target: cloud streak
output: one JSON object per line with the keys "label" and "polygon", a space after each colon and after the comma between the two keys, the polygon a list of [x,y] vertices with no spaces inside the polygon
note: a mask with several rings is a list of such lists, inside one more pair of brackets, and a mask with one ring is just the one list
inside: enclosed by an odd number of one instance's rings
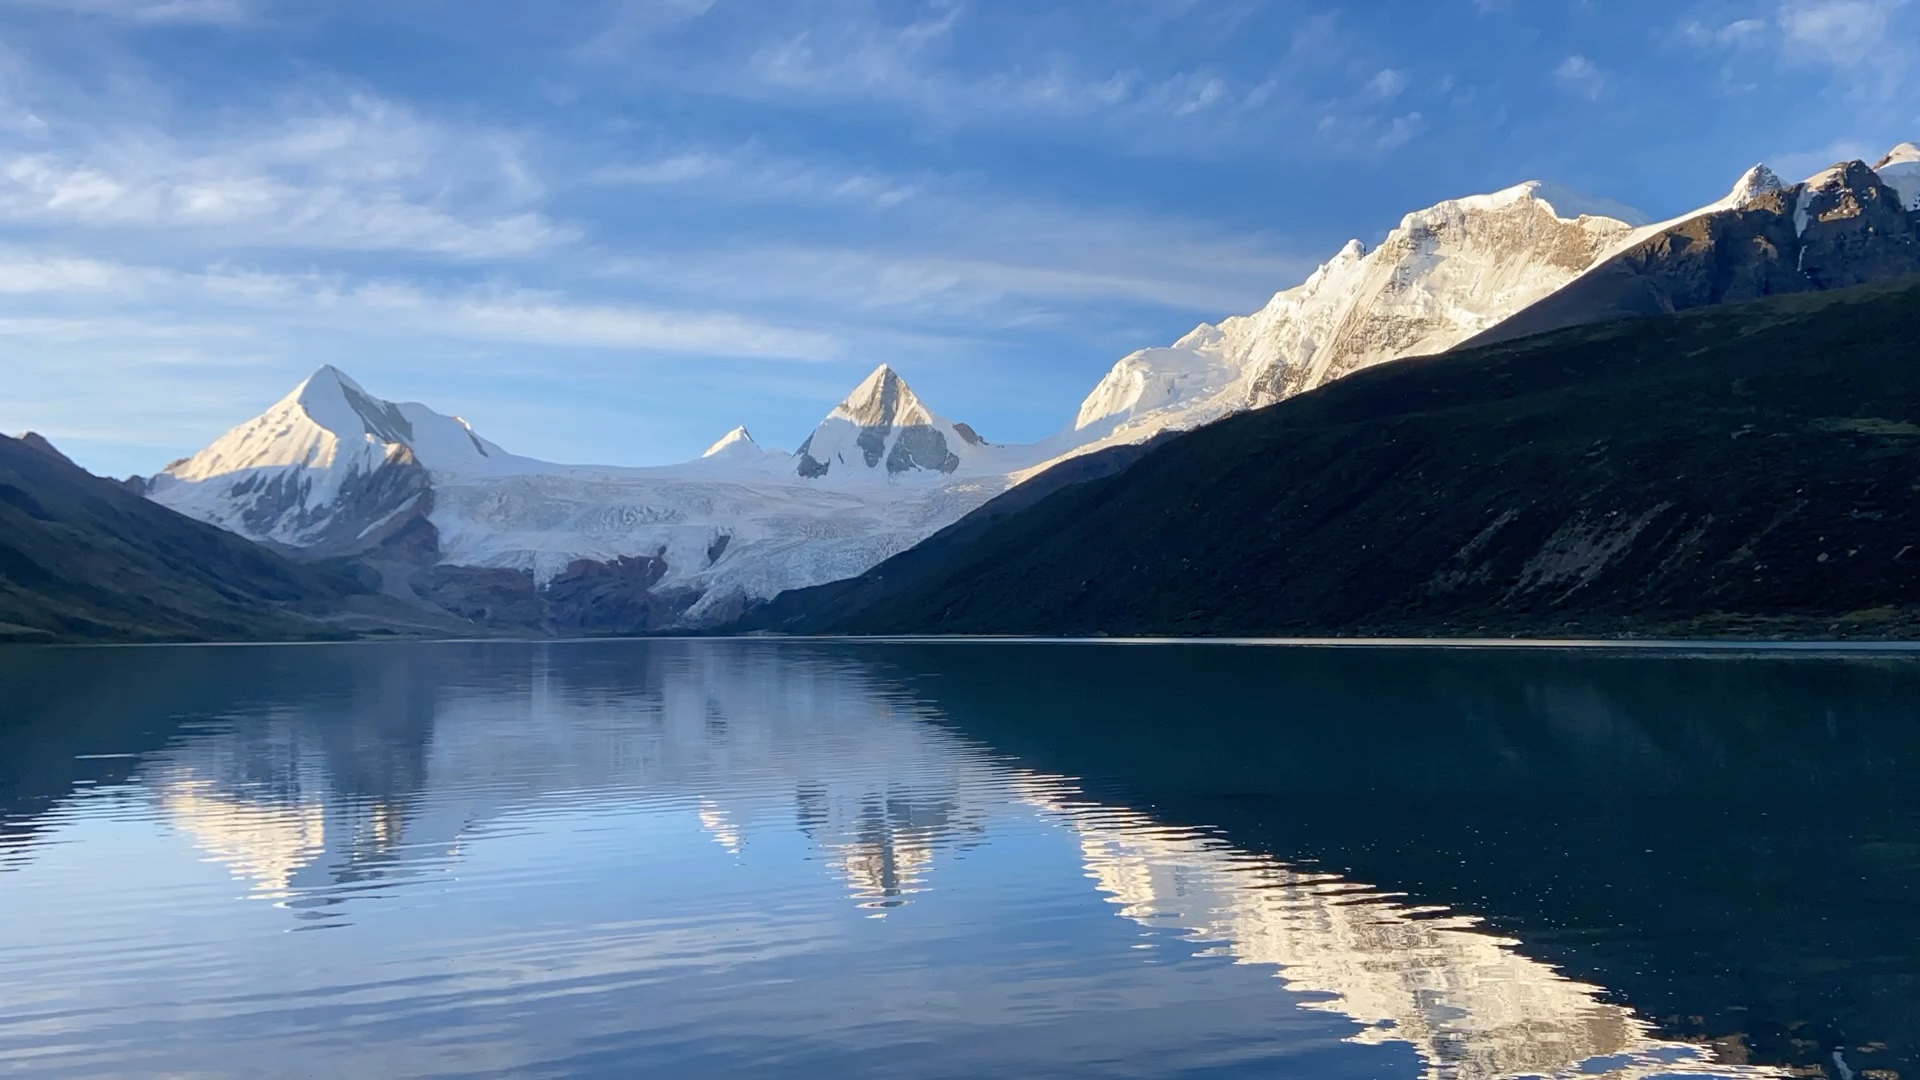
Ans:
{"label": "cloud streak", "polygon": [[256,13],[252,0],[0,0],[0,7],[38,9],[74,16],[114,18],[140,24],[195,23],[230,25],[249,21]]}
{"label": "cloud streak", "polygon": [[540,190],[514,141],[497,133],[461,131],[430,123],[407,109],[363,94],[330,107],[307,107],[219,134],[184,137],[156,128],[94,128],[64,119],[48,122],[49,137],[18,141],[0,153],[0,222],[22,226],[169,232],[227,248],[266,247],[420,252],[457,258],[497,258],[541,251],[577,239],[577,231],[531,207]]}

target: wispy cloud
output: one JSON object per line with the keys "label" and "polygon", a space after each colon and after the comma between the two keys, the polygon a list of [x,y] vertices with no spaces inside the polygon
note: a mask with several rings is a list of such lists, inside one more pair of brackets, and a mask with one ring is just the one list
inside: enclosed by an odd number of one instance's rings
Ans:
{"label": "wispy cloud", "polygon": [[[197,323],[228,326],[232,334],[248,336],[287,330],[389,339],[399,336],[457,337],[545,346],[614,349],[637,353],[696,353],[707,356],[813,360],[839,356],[842,344],[831,334],[742,313],[605,301],[501,284],[474,286],[435,284],[400,278],[367,278],[325,273],[289,274],[226,266],[191,271],[16,249],[0,253],[0,293],[58,301],[79,299],[110,315],[114,327],[174,325],[177,311],[191,310]],[[29,313],[43,319],[37,324],[71,333],[55,308]]]}
{"label": "wispy cloud", "polygon": [[1590,101],[1598,100],[1604,92],[1606,85],[1606,76],[1592,60],[1585,56],[1576,54],[1568,56],[1554,69],[1553,79],[1562,90]]}
{"label": "wispy cloud", "polygon": [[1886,58],[1875,61],[1874,53],[1903,52],[1897,39],[1888,37],[1895,12],[1906,6],[1906,0],[1788,0],[1781,7],[1778,18],[1785,45],[1791,55],[1835,66],[1847,66],[1884,63]]}
{"label": "wispy cloud", "polygon": [[[784,111],[825,110],[910,117],[937,132],[1031,132],[1153,156],[1215,157],[1293,132],[1283,144],[1324,153],[1370,147],[1371,139],[1336,138],[1315,147],[1316,121],[1337,100],[1357,124],[1388,123],[1393,115],[1369,116],[1406,90],[1410,74],[1388,63],[1334,13],[1312,14],[1262,0],[1200,4],[1177,0],[1126,3],[1091,25],[1081,8],[1044,6],[1014,10],[942,0],[884,5],[867,0],[816,0],[771,9],[702,5],[697,23],[679,19],[675,26],[699,25],[708,51],[692,63],[670,31],[621,38],[629,47],[617,56],[588,48],[598,78],[675,95],[693,94]],[[1233,35],[1266,36],[1287,43],[1255,67],[1222,65],[1215,59]],[[1346,83],[1353,93],[1327,92],[1326,82]],[[1368,73],[1355,83],[1351,71],[1360,64]],[[1133,47],[1152,41],[1147,54]]]}
{"label": "wispy cloud", "polygon": [[116,18],[138,23],[191,23],[232,24],[247,21],[257,13],[257,4],[251,0],[0,0],[0,7],[39,9],[81,16]]}
{"label": "wispy cloud", "polygon": [[912,319],[1003,326],[1045,318],[1061,304],[1114,303],[1219,315],[1263,302],[1272,292],[1300,278],[1315,264],[1262,231],[1228,230],[1200,219],[1027,198],[1017,199],[960,178],[923,174],[908,178],[839,169],[822,163],[688,146],[647,164],[627,166],[607,179],[666,188],[674,197],[771,201],[816,208],[834,203],[834,224],[819,229],[828,239],[785,240],[769,237],[731,247],[625,253],[612,264],[611,273],[654,289],[732,295],[760,303]]}
{"label": "wispy cloud", "polygon": [[752,145],[734,147],[677,149],[648,158],[599,166],[588,173],[586,179],[595,184],[680,188],[693,195],[765,202],[846,202],[886,208],[914,196],[916,183],[876,173],[774,155]]}
{"label": "wispy cloud", "polygon": [[334,105],[272,115],[230,132],[184,136],[156,128],[99,128],[55,118],[44,136],[0,150],[0,221],[20,225],[125,230],[130,228],[192,234],[222,246],[411,251],[466,258],[496,258],[541,250],[574,239],[575,231],[532,207],[541,190],[513,140],[495,133],[449,129],[381,99],[358,94]]}

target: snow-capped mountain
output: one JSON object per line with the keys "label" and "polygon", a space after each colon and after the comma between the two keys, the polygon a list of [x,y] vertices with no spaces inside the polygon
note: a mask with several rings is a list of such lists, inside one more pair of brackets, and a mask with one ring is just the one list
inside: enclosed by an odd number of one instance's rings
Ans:
{"label": "snow-capped mountain", "polygon": [[1690,214],[1639,230],[1578,278],[1470,342],[1486,344],[1608,319],[1661,314],[1776,295],[1837,288],[1920,273],[1920,147],[1904,143],[1872,168],[1863,161],[1843,162],[1790,186],[1763,165],[1749,171],[1726,197]]}
{"label": "snow-capped mountain", "polygon": [[912,473],[954,474],[985,443],[968,425],[952,423],[929,410],[892,368],[882,364],[823,419],[796,454],[795,474],[805,478],[865,476],[889,479]]}
{"label": "snow-capped mountain", "polygon": [[1439,352],[1546,317],[1550,327],[1596,318],[1587,291],[1611,288],[1608,277],[1700,250],[1717,232],[1769,230],[1754,250],[1799,252],[1799,266],[1765,267],[1765,275],[1798,274],[1813,289],[1904,271],[1906,244],[1920,250],[1920,146],[1905,143],[1872,168],[1855,161],[1790,188],[1763,165],[1747,172],[1723,200],[1651,226],[1635,211],[1536,182],[1443,203],[1405,216],[1375,249],[1353,240],[1298,286],[1279,292],[1258,312],[1200,326],[1173,344],[1123,357],[1084,400],[1071,424],[1034,445],[995,445],[929,407],[892,368],[882,364],[831,411],[793,455],[762,449],[742,427],[684,465],[644,468],[568,466],[519,457],[480,437],[465,421],[417,404],[380,401],[335,369],[325,367],[266,412],[151,480],[150,495],[168,506],[256,539],[326,552],[367,550],[427,568],[394,572],[389,586],[475,619],[512,625],[622,631],[714,623],[782,591],[853,577],[941,529],[1008,488],[1069,457],[1191,428],[1292,396],[1384,361]]}
{"label": "snow-capped mountain", "polygon": [[1883,182],[1901,194],[1904,208],[1909,211],[1920,210],[1920,143],[1906,142],[1897,146],[1874,166],[1875,171]]}
{"label": "snow-capped mountain", "polygon": [[740,460],[760,460],[770,456],[786,457],[781,451],[762,449],[744,425],[734,428],[708,448],[702,455],[703,460],[735,461]]}
{"label": "snow-capped mountain", "polygon": [[1190,427],[1242,409],[1270,404],[1371,365],[1407,356],[1442,352],[1559,288],[1582,272],[1645,219],[1634,210],[1529,182],[1488,195],[1448,201],[1408,216],[1372,251],[1355,239],[1298,286],[1279,293],[1258,313],[1200,326],[1168,348],[1143,350],[1121,360],[1084,401],[1075,422],[1076,430],[1132,441],[1171,427]]}
{"label": "snow-capped mountain", "polygon": [[[824,420],[810,444],[822,459],[761,449],[743,428],[731,431],[694,462],[654,468],[574,467],[515,455],[476,434],[464,421],[415,404],[377,399],[341,372],[326,366],[260,415],[150,480],[147,493],[162,504],[254,539],[322,553],[370,552],[424,599],[472,618],[575,629],[651,629],[683,619],[718,619],[747,601],[856,574],[956,520],[1008,486],[1008,467],[983,460],[994,451],[965,426],[941,419],[888,367],[879,368]],[[393,564],[400,558],[427,562],[434,572],[423,575]],[[454,569],[508,573],[508,577],[460,575]],[[636,607],[634,590],[661,598]],[[962,469],[962,453],[981,461]]]}
{"label": "snow-capped mountain", "polygon": [[175,509],[253,538],[299,547],[350,546],[413,505],[427,492],[427,472],[481,473],[513,469],[520,461],[481,437],[462,419],[442,415],[418,403],[395,404],[375,398],[339,370],[326,365],[254,420],[233,429],[196,455],[171,464],[150,482],[150,495]]}

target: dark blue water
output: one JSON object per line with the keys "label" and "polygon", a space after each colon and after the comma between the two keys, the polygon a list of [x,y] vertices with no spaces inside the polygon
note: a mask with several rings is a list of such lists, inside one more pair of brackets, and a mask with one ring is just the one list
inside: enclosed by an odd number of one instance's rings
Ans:
{"label": "dark blue water", "polygon": [[1393,1077],[1915,1075],[1920,1014],[1920,662],[1902,657],[1008,644],[837,645],[721,641],[0,651],[0,1073],[36,1076],[1160,1076]]}

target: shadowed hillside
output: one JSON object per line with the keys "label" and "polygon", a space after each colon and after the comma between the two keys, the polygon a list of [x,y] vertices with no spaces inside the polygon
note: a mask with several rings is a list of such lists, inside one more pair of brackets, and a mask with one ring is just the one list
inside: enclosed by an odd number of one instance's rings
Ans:
{"label": "shadowed hillside", "polygon": [[1920,355],[1920,286],[1909,281],[1583,328],[1365,371],[1319,391],[1176,438],[1119,474],[1067,486],[1030,506],[961,526],[810,603],[804,593],[780,598],[756,626],[793,632],[1292,635],[1335,634],[1615,634],[1912,636],[1920,627]]}
{"label": "shadowed hillside", "polygon": [[0,641],[90,641],[338,638],[385,626],[397,615],[401,622],[434,622],[376,594],[362,572],[350,567],[301,565],[220,528],[194,521],[75,466],[36,435],[20,440],[0,436]]}

